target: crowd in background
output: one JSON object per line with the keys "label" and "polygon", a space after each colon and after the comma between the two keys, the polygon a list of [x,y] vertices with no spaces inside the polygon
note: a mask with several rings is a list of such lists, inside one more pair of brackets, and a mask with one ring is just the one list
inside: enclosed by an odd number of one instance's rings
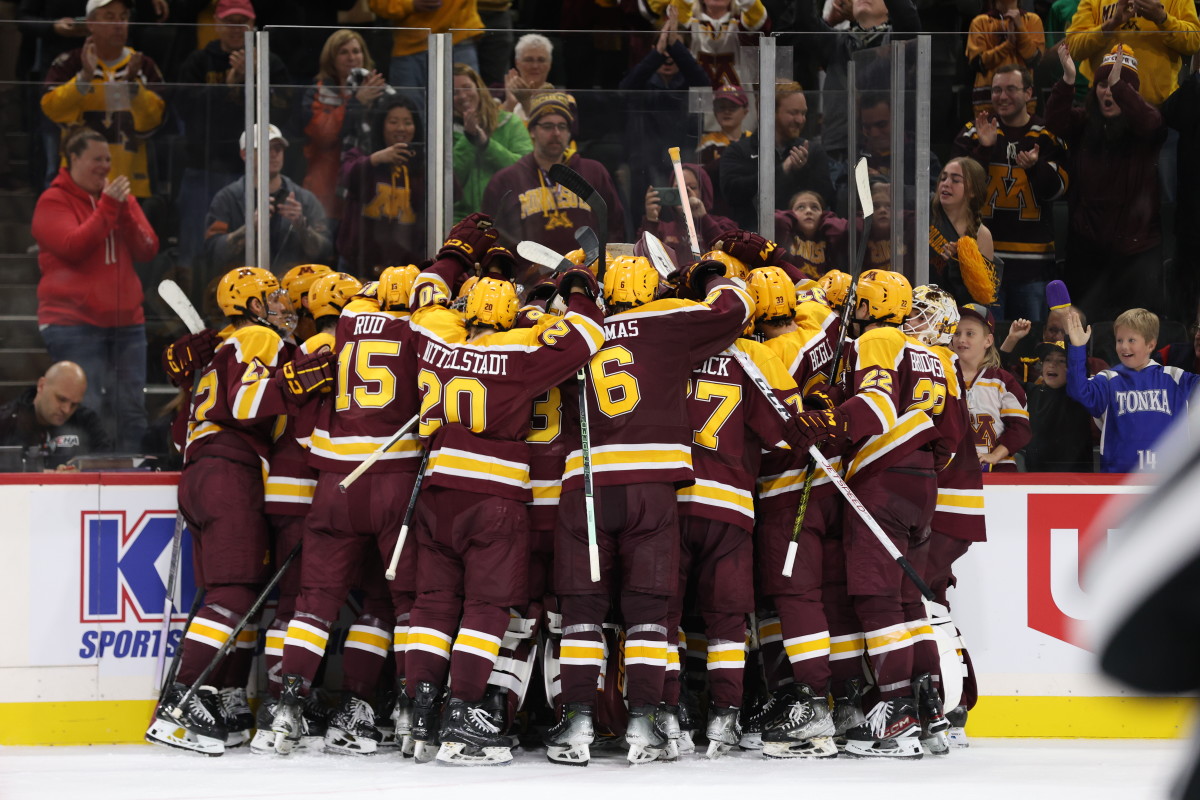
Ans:
{"label": "crowd in background", "polygon": [[[690,251],[666,148],[682,148],[690,210],[705,240],[737,227],[757,228],[760,200],[773,201],[776,239],[796,266],[812,278],[850,267],[849,233],[863,226],[850,201],[848,166],[867,157],[876,212],[867,246],[867,266],[911,271],[913,252],[929,243],[931,278],[961,303],[988,306],[1006,368],[1029,388],[1042,382],[1035,340],[1064,341],[1067,327],[1046,302],[1047,282],[1063,278],[1078,311],[1095,322],[1089,373],[1119,361],[1110,321],[1134,305],[1160,316],[1159,361],[1193,371],[1200,360],[1197,309],[1200,141],[1200,23],[1192,0],[1097,0],[942,2],[903,0],[644,0],[640,2],[449,0],[440,3],[338,0],[22,0],[15,15],[22,39],[16,74],[29,81],[25,125],[33,143],[28,181],[43,192],[32,222],[40,266],[38,322],[53,360],[75,360],[91,378],[85,403],[120,421],[119,450],[146,449],[141,387],[156,374],[157,353],[148,351],[143,289],[175,276],[202,310],[211,313],[213,281],[245,259],[244,185],[246,29],[270,26],[270,264],[278,276],[300,263],[321,263],[370,279],[385,267],[427,258],[426,164],[426,30],[453,33],[454,219],[482,210],[496,217],[505,245],[528,238],[567,251],[583,218],[546,175],[549,165],[562,161],[585,173],[609,200],[609,241],[629,241],[649,230],[685,260]],[[883,47],[933,32],[930,185],[916,186],[915,106],[906,99],[903,168],[893,162],[891,75]],[[758,108],[774,108],[774,200],[758,192]],[[757,80],[757,43],[769,34],[780,46],[776,81]],[[929,204],[930,232],[914,230],[915,209]],[[972,279],[981,273],[996,278],[994,293]],[[892,227],[902,231],[903,253],[893,253]]]}

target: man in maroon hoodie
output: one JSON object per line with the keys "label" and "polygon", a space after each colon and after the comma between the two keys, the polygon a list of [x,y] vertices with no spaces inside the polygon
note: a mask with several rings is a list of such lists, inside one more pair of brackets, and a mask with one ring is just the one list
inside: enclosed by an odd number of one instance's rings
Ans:
{"label": "man in maroon hoodie", "polygon": [[146,375],[146,343],[141,285],[133,266],[134,261],[148,261],[158,253],[158,239],[131,192],[130,180],[123,175],[110,180],[111,158],[107,141],[101,134],[84,127],[67,139],[64,151],[68,162],[37,202],[31,228],[39,248],[38,323],[52,361],[72,360],[83,368],[89,380],[84,402],[116,426],[115,440],[119,451],[139,451],[146,424],[143,394]]}

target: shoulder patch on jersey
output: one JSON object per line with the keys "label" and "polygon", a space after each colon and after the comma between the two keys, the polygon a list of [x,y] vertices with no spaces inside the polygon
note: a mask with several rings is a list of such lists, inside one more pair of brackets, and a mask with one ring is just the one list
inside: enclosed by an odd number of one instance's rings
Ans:
{"label": "shoulder patch on jersey", "polygon": [[256,359],[268,366],[275,366],[282,344],[282,339],[276,332],[264,326],[258,325],[250,325],[232,332],[230,339],[237,346],[239,359],[244,363],[251,363]]}
{"label": "shoulder patch on jersey", "polygon": [[1183,378],[1184,372],[1181,368],[1173,366],[1167,366],[1162,368],[1164,373],[1173,379],[1175,383],[1179,384],[1182,378]]}
{"label": "shoulder patch on jersey", "polygon": [[241,381],[242,385],[251,384],[270,376],[270,372],[266,365],[261,362],[258,358],[254,358],[242,375]]}
{"label": "shoulder patch on jersey", "polygon": [[1103,377],[1106,379],[1110,380],[1117,377],[1118,373],[1112,369],[1107,369],[1097,373],[1094,377]]}
{"label": "shoulder patch on jersey", "polygon": [[857,369],[877,367],[893,370],[897,369],[902,358],[907,342],[905,335],[897,328],[885,326],[869,330],[857,339],[858,360]]}

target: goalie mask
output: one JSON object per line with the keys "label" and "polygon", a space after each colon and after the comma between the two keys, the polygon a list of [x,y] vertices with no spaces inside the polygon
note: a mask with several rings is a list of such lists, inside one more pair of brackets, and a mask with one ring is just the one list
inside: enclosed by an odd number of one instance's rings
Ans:
{"label": "goalie mask", "polygon": [[401,311],[410,310],[410,305],[413,285],[420,271],[415,265],[394,266],[384,269],[380,275],[378,283],[377,297],[382,311]]}
{"label": "goalie mask", "polygon": [[614,313],[644,305],[656,299],[660,280],[658,273],[647,258],[636,256],[619,256],[614,258],[604,277],[603,293],[607,308],[611,309]]}
{"label": "goalie mask", "polygon": [[927,345],[949,345],[959,318],[957,307],[951,295],[934,284],[917,286],[913,291],[912,311],[903,326],[903,331]]}
{"label": "goalie mask", "polygon": [[485,277],[479,279],[470,289],[467,295],[464,313],[468,325],[491,327],[499,331],[505,331],[514,327],[519,306],[515,288],[511,282],[495,278]]}
{"label": "goalie mask", "polygon": [[319,278],[332,272],[330,267],[320,264],[305,264],[293,267],[283,277],[281,281],[282,288],[286,290],[293,308],[297,310],[304,310],[303,297],[310,292],[311,287]]}
{"label": "goalie mask", "polygon": [[907,279],[900,273],[879,269],[875,269],[862,273],[857,286],[856,309],[863,303],[867,303],[867,316],[864,322],[877,323],[902,324],[912,309],[913,292]]}
{"label": "goalie mask", "polygon": [[320,276],[309,289],[309,309],[315,321],[331,315],[339,316],[345,306],[362,288],[362,284],[353,276],[343,272],[337,272]]}
{"label": "goalie mask", "polygon": [[792,321],[795,315],[796,295],[794,285],[786,273],[780,267],[762,267],[749,271],[748,287],[755,303],[754,320],[758,322],[773,324],[782,324]]}

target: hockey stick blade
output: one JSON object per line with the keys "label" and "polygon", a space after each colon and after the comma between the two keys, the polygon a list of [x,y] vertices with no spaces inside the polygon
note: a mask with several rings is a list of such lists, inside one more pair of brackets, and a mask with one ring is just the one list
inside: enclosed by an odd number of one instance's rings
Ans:
{"label": "hockey stick blade", "polygon": [[516,247],[518,255],[536,265],[550,269],[554,274],[572,268],[574,264],[557,252],[539,243],[528,240],[522,240]]}
{"label": "hockey stick blade", "polygon": [[874,212],[873,201],[871,195],[867,159],[864,157],[859,160],[854,169],[856,187],[864,219],[872,216]]}
{"label": "hockey stick blade", "polygon": [[677,269],[674,261],[666,247],[660,239],[648,231],[644,231],[642,238],[642,244],[651,262],[664,282]]}
{"label": "hockey stick blade", "polygon": [[167,279],[160,282],[158,289],[159,295],[183,322],[191,334],[200,333],[205,327],[203,320],[189,299],[175,281]]}
{"label": "hockey stick blade", "polygon": [[589,266],[599,260],[599,240],[595,231],[590,226],[583,226],[576,229],[574,233],[574,237],[584,251],[584,256],[585,264]]}
{"label": "hockey stick blade", "polygon": [[608,231],[608,209],[606,201],[590,183],[575,171],[560,162],[551,166],[548,172],[549,177],[583,199],[589,207],[596,219],[596,230],[599,241],[599,251],[598,280],[602,282],[606,268],[606,250]]}

